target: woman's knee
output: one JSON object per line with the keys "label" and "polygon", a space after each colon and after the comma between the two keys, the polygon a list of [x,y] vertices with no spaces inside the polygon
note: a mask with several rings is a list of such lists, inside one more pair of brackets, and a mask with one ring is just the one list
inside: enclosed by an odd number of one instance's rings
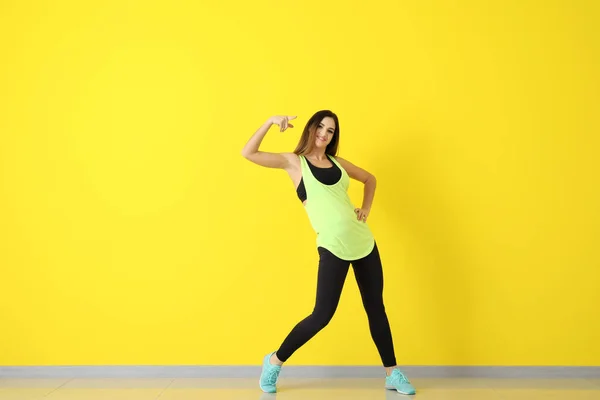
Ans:
{"label": "woman's knee", "polygon": [[370,316],[376,317],[377,316],[385,316],[386,314],[385,306],[381,298],[376,298],[374,299],[365,299],[363,302],[366,313]]}
{"label": "woman's knee", "polygon": [[335,310],[327,309],[329,310],[315,310],[311,315],[311,320],[312,318],[314,324],[320,329],[321,329],[328,325],[331,320],[332,319],[335,312]]}

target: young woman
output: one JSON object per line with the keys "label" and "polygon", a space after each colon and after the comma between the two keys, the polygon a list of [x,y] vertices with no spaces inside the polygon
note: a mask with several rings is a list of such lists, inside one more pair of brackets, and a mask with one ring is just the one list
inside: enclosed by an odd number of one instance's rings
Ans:
{"label": "young woman", "polygon": [[[273,116],[257,130],[242,150],[242,155],[251,162],[269,168],[279,168],[287,171],[305,208],[311,224],[317,235],[317,249],[320,257],[317,284],[316,302],[313,312],[295,326],[277,350],[264,357],[259,387],[265,392],[274,393],[281,366],[296,351],[329,323],[337,307],[350,264],[352,264],[364,307],[368,316],[370,331],[386,371],[385,387],[406,394],[414,394],[415,390],[405,375],[397,368],[391,332],[383,301],[383,271],[378,249],[371,231],[366,223],[374,196],[376,180],[373,175],[336,155],[339,142],[340,130],[337,116],[329,110],[323,110],[314,114],[307,123],[294,153],[271,153],[258,150],[261,142],[272,125],[278,125],[281,132],[294,127],[290,122],[295,116]],[[355,209],[347,193],[350,177],[365,184],[362,207]]]}

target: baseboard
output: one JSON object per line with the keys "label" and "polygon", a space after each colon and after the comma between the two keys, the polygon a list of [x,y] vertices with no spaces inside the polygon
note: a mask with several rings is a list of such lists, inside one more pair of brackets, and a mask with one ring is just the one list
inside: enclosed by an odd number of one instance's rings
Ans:
{"label": "baseboard", "polygon": [[[260,375],[260,366],[0,366],[0,378],[174,378],[255,378]],[[540,379],[559,378],[600,378],[600,366],[583,367],[571,366],[400,366],[410,378],[536,378]],[[379,366],[285,366],[281,372],[281,378],[370,378],[381,377],[383,373],[383,368]]]}

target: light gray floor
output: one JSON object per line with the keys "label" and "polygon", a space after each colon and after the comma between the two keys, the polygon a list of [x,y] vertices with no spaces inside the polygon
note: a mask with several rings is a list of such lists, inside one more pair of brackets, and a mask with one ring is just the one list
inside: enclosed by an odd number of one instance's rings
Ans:
{"label": "light gray floor", "polygon": [[529,379],[449,378],[445,379],[423,378],[410,379],[417,389],[416,396],[407,396],[383,389],[383,379],[363,378],[352,379],[344,378],[310,379],[286,378],[280,377],[279,391],[276,395],[262,393],[258,387],[258,379],[224,379],[202,378],[160,379],[81,379],[52,379],[0,378],[0,400],[31,400],[35,399],[64,400],[157,400],[294,400],[384,400],[416,398],[434,400],[474,399],[489,400],[513,399],[518,400],[552,400],[557,399],[580,400],[600,400],[600,379]]}

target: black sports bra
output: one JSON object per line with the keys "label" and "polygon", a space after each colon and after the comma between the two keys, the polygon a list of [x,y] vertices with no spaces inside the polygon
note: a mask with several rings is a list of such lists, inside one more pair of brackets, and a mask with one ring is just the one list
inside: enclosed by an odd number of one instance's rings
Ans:
{"label": "black sports bra", "polygon": [[[317,167],[312,164],[305,158],[310,169],[314,177],[320,182],[326,185],[332,185],[338,182],[342,175],[342,171],[337,165],[331,158],[328,154],[327,156],[334,166],[330,167]],[[296,192],[300,200],[303,202],[307,199],[307,195],[304,183],[303,178],[302,178],[296,190]]]}

